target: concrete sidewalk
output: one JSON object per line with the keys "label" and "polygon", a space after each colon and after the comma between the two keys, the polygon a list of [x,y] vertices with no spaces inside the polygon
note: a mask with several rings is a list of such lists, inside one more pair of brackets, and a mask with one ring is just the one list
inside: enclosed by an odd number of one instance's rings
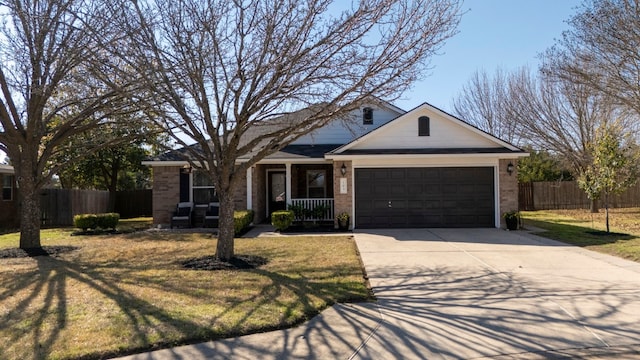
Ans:
{"label": "concrete sidewalk", "polygon": [[326,310],[303,325],[290,329],[269,332],[216,341],[161,350],[119,358],[121,360],[152,360],[187,359],[194,360],[209,359],[348,359],[353,357],[367,340],[381,324],[381,316],[375,303],[362,303],[358,304],[338,304]]}
{"label": "concrete sidewalk", "polygon": [[310,321],[296,328],[156,351],[126,357],[121,359],[468,359],[640,359],[640,264],[570,246],[523,232],[507,232],[497,229],[407,229],[359,232],[354,235],[378,303],[335,305]]}

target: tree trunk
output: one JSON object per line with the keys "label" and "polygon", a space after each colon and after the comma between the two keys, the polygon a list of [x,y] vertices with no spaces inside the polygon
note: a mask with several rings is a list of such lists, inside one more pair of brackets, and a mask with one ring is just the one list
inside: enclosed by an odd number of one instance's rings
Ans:
{"label": "tree trunk", "polygon": [[40,202],[40,196],[38,190],[35,185],[35,179],[20,176],[21,180],[19,184],[20,188],[21,207],[20,210],[20,248],[27,251],[29,254],[34,255],[42,254],[42,249],[40,239],[40,219],[41,215]]}
{"label": "tree trunk", "polygon": [[605,193],[605,216],[606,228],[606,232],[608,233],[610,232],[609,219],[609,197],[608,193]]}
{"label": "tree trunk", "polygon": [[593,213],[598,213],[599,211],[598,203],[597,199],[591,199],[590,206],[590,212]]}
{"label": "tree trunk", "polygon": [[219,213],[219,231],[216,252],[216,256],[219,260],[228,261],[234,256],[234,239],[235,235],[234,224],[234,202],[233,197],[234,191],[231,189],[226,189],[226,191],[218,191],[220,204]]}
{"label": "tree trunk", "polygon": [[120,166],[120,162],[117,158],[113,163],[110,168],[110,172],[105,170],[105,175],[109,182],[108,185],[109,196],[108,197],[108,212],[114,212],[115,210],[116,195],[118,179],[118,175]]}

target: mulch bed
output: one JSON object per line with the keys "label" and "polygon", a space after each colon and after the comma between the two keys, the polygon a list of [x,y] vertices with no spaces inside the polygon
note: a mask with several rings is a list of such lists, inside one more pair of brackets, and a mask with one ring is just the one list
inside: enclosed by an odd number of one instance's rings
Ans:
{"label": "mulch bed", "polygon": [[213,256],[209,256],[191,259],[181,262],[182,266],[188,269],[201,270],[239,270],[254,269],[266,264],[269,261],[263,257],[251,255],[236,255],[228,262],[222,261]]}
{"label": "mulch bed", "polygon": [[38,256],[49,256],[56,257],[61,254],[73,251],[79,249],[79,247],[73,246],[44,246],[40,249],[31,249],[28,251],[23,249],[17,248],[9,248],[0,250],[0,258],[22,258]]}

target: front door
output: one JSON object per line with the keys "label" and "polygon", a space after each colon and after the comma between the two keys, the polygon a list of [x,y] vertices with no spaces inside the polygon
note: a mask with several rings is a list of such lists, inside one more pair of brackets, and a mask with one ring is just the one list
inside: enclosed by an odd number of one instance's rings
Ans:
{"label": "front door", "polygon": [[286,173],[279,171],[272,171],[268,173],[269,184],[268,187],[268,211],[269,215],[275,211],[282,210],[286,210]]}

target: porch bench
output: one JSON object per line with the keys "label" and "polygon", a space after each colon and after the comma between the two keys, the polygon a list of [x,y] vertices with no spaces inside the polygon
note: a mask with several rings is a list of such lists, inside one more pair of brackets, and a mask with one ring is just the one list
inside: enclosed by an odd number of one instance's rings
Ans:
{"label": "porch bench", "polygon": [[173,213],[171,220],[171,228],[183,226],[182,227],[192,227],[192,222],[193,208],[194,204],[191,202],[181,202],[177,204],[176,209]]}
{"label": "porch bench", "polygon": [[219,206],[220,206],[219,202],[211,202],[208,206],[204,216],[203,223],[203,227],[218,227],[219,217]]}

